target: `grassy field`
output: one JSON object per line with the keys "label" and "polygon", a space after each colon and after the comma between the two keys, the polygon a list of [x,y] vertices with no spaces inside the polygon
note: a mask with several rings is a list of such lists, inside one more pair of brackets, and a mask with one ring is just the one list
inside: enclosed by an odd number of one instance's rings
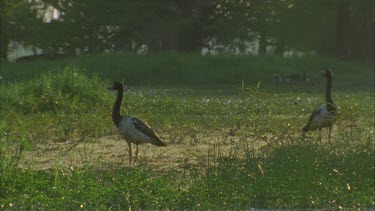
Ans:
{"label": "grassy field", "polygon": [[[131,209],[186,210],[272,208],[329,209],[352,208],[374,208],[374,125],[373,69],[365,66],[320,57],[294,58],[230,56],[201,57],[197,55],[169,54],[138,56],[126,54],[83,56],[56,61],[39,61],[1,64],[1,71],[4,81],[0,86],[1,101],[0,140],[0,209]],[[140,162],[136,165],[129,165],[127,161],[127,144],[117,137],[109,115],[116,95],[105,90],[114,79],[125,81],[127,87],[121,111],[125,115],[136,116],[148,121],[169,146],[165,148],[157,148],[151,145],[140,146]],[[313,132],[303,141],[301,135],[301,129],[306,122],[311,111],[324,100],[324,79],[314,76],[322,67],[329,67],[335,72],[333,100],[340,106],[339,119],[333,130],[333,138],[329,144],[325,130],[322,142],[316,140],[317,134]],[[271,75],[276,72],[286,75],[303,71],[313,79],[313,83],[297,82],[289,84],[271,84]]]}
{"label": "grassy field", "polygon": [[[297,74],[301,76],[305,73],[311,80],[315,87],[321,87],[321,79],[316,76],[318,70],[325,68],[331,68],[335,74],[335,88],[347,90],[373,91],[374,85],[374,67],[366,66],[329,58],[313,56],[300,58],[296,57],[284,58],[276,56],[203,56],[192,54],[164,53],[155,55],[144,55],[142,56],[126,53],[85,55],[75,57],[68,57],[64,59],[51,61],[40,60],[18,63],[5,63],[1,64],[1,73],[4,79],[10,81],[21,81],[27,79],[38,78],[41,74],[54,70],[61,70],[68,66],[74,66],[90,74],[100,74],[104,79],[116,80],[120,79],[125,81],[128,86],[176,87],[189,88],[205,87],[211,88],[215,86],[221,87],[226,86],[239,87],[242,81],[253,84],[262,81],[265,85],[269,85],[272,78],[272,74],[276,73],[284,75]],[[311,86],[299,86],[298,89],[312,90]]]}

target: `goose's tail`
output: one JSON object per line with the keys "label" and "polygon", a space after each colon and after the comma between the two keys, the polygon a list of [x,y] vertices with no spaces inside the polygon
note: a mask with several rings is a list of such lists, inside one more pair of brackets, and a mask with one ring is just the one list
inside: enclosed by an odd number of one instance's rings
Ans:
{"label": "goose's tail", "polygon": [[167,145],[162,141],[158,138],[159,139],[152,139],[154,140],[150,143],[157,146],[159,146],[166,147]]}

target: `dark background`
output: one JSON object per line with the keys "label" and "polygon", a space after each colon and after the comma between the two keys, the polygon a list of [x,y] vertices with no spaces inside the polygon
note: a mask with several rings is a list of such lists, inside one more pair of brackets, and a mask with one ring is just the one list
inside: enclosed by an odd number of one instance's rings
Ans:
{"label": "dark background", "polygon": [[276,54],[281,55],[288,51],[311,53],[373,65],[374,57],[374,0],[368,0],[212,0],[208,1],[196,0],[142,0],[136,1],[128,0],[0,0],[1,36],[0,58],[5,60],[14,43],[25,48],[40,49],[46,57],[108,51],[127,51],[151,53],[165,51],[188,52],[200,52],[204,48],[210,53],[246,53],[249,48],[249,43],[259,43],[254,54]]}

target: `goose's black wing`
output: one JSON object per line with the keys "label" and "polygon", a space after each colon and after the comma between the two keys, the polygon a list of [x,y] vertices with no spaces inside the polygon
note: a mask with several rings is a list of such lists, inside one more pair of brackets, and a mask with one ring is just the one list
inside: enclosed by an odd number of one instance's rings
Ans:
{"label": "goose's black wing", "polygon": [[150,137],[153,142],[151,143],[158,146],[166,146],[166,144],[162,142],[160,138],[155,132],[147,123],[140,119],[133,117],[132,118],[133,124],[136,129],[144,134],[149,137]]}

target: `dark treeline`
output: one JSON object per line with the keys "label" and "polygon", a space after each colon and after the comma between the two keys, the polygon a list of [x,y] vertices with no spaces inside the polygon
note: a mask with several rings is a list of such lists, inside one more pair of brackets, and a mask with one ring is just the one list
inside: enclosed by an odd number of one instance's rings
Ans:
{"label": "dark treeline", "polygon": [[145,48],[147,52],[173,51],[184,52],[199,52],[204,47],[210,50],[214,49],[219,52],[231,49],[235,49],[240,52],[245,52],[247,44],[255,41],[259,42],[258,54],[267,54],[267,47],[272,47],[275,54],[281,54],[289,50],[308,52],[372,64],[374,56],[374,0],[211,0],[207,1],[197,0],[141,0],[137,1],[129,0],[19,0],[0,0],[1,36],[0,57],[6,60],[9,49],[9,43],[14,42],[23,46],[41,49],[47,54],[51,55],[62,54],[69,55],[81,52],[95,52],[109,50],[138,51]]}

